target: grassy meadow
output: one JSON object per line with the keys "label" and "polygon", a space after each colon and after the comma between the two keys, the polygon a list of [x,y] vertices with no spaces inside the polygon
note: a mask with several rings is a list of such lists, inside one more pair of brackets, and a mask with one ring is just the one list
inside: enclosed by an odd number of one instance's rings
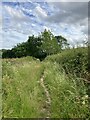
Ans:
{"label": "grassy meadow", "polygon": [[[51,55],[46,58],[42,62],[38,59],[31,57],[30,56],[21,58],[3,59],[2,62],[2,97],[3,101],[2,106],[2,116],[5,118],[85,118],[89,119],[90,118],[90,114],[89,97],[87,92],[88,90],[87,83],[88,69],[87,48],[76,48],[78,49],[67,50],[55,55]],[[41,82],[42,76],[43,78],[43,83],[42,83],[44,87],[42,87]],[[48,103],[48,98],[50,98],[50,103]],[[48,97],[47,95],[47,91],[49,95]]]}

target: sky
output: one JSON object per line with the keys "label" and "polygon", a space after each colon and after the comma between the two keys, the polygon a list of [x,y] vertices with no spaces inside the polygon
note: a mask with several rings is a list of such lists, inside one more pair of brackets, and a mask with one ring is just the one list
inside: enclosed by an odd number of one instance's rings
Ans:
{"label": "sky", "polygon": [[[49,30],[55,35],[61,35],[66,38],[71,45],[82,44],[82,41],[86,40],[88,35],[88,2],[66,2],[65,0],[60,2],[54,2],[45,0],[41,1],[42,0],[35,2],[36,1],[31,2],[30,0],[25,0],[21,2],[18,2],[18,0],[15,0],[11,2],[7,0],[3,0],[2,5],[0,2],[0,6],[2,6],[2,15],[0,17],[0,35],[2,35],[2,41],[0,41],[0,48],[6,49],[10,49],[19,43],[21,43],[27,41],[28,37],[29,36],[34,35],[36,36],[40,34],[45,29]],[[1,28],[2,25],[2,30]],[[1,13],[1,9],[0,11]],[[2,42],[2,46],[1,44]]]}

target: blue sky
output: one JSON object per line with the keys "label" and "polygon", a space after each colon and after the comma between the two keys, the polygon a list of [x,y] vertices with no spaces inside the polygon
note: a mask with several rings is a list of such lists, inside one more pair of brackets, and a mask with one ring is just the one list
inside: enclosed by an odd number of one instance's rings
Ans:
{"label": "blue sky", "polygon": [[[81,44],[83,40],[86,40],[88,33],[88,3],[80,2],[82,3],[74,2],[76,3],[64,2],[65,3],[59,2],[47,2],[47,0],[46,1],[40,2],[26,2],[28,1],[20,2],[3,2],[2,5],[2,32],[0,28],[0,34],[2,34],[3,42],[2,47],[0,46],[1,48],[5,48],[8,49],[13,47],[18,43],[24,42],[27,41],[28,37],[29,36],[35,34],[33,35],[37,35],[41,33],[44,29],[51,30],[54,35],[61,35],[68,39],[68,41],[71,45],[75,45],[77,43]],[[1,7],[1,3],[0,5]]]}

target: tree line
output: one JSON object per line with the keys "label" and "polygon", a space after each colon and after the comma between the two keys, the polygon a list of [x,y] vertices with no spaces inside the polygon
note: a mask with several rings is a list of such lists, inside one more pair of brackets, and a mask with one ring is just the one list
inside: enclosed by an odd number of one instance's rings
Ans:
{"label": "tree line", "polygon": [[15,58],[19,57],[18,58],[26,56],[32,56],[40,59],[41,60],[45,58],[47,56],[53,54],[55,54],[62,51],[65,48],[69,48],[69,43],[68,45],[67,39],[63,38],[65,37],[59,36],[54,36],[51,32],[51,31],[45,29],[42,33],[41,31],[41,34],[36,37],[33,35],[28,37],[28,40],[25,42],[17,44],[15,47],[10,50],[2,50],[2,58]]}

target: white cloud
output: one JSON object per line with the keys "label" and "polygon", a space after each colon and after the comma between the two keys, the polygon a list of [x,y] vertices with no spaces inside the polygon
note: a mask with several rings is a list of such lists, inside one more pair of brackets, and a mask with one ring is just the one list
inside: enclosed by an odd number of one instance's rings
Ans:
{"label": "white cloud", "polygon": [[45,0],[48,2],[89,2],[89,0]]}
{"label": "white cloud", "polygon": [[2,4],[0,2],[0,29],[2,26]]}
{"label": "white cloud", "polygon": [[13,20],[14,21],[20,22],[18,21],[22,22],[25,21],[29,21],[31,19],[29,17],[25,16],[21,10],[20,9],[16,9],[9,6],[4,6],[5,14],[8,14]]}
{"label": "white cloud", "polygon": [[[80,43],[82,42],[85,37],[85,35],[88,35],[88,3],[84,2],[86,3],[80,2],[79,3],[77,2],[72,3],[66,2],[61,3],[63,2],[58,3],[60,2],[53,2],[48,4],[51,6],[53,6],[52,8],[53,12],[54,10],[53,15],[47,17],[47,19],[46,19],[49,24],[54,24],[58,27],[54,28],[54,31],[56,28],[56,32],[60,31],[62,35],[69,39],[72,44],[74,44],[78,41]],[[58,9],[55,9],[56,8]]]}
{"label": "white cloud", "polygon": [[37,24],[33,24],[32,22],[32,26],[35,27],[36,25]]}
{"label": "white cloud", "polygon": [[46,30],[44,29],[49,30],[51,31],[51,27],[43,26],[43,30]]}
{"label": "white cloud", "polygon": [[39,6],[38,5],[35,9],[36,16],[40,19],[44,18],[44,20],[47,16],[47,13]]}
{"label": "white cloud", "polygon": [[8,32],[3,31],[2,37],[3,35],[3,40],[2,44],[3,48],[7,48],[8,49],[15,46],[16,45],[18,44],[16,43],[22,43],[20,42],[26,41],[27,37],[27,35],[24,35],[24,34],[17,31],[12,30],[6,31]]}
{"label": "white cloud", "polygon": [[[59,22],[66,22],[66,23],[69,23],[70,22],[70,23],[73,23],[73,22],[76,23],[79,22],[81,20],[85,19],[86,17],[88,17],[88,3],[82,3],[82,2],[79,3],[78,2],[72,3],[72,2],[71,3],[68,3],[68,2],[62,3],[61,1],[60,3],[56,2],[55,3],[49,3],[49,5],[53,6],[53,8],[58,8],[56,10],[54,9],[56,12],[55,12],[55,14],[52,15],[52,16],[48,17],[48,21],[50,21],[50,22],[56,22],[56,23],[59,23]],[[62,12],[62,11],[65,11],[65,12]],[[56,11],[58,9],[58,11]]]}
{"label": "white cloud", "polygon": [[[4,46],[10,47],[9,46],[9,45],[11,46],[17,43],[22,42],[25,40],[27,40],[27,36],[32,35],[32,34],[37,35],[45,29],[50,30],[55,35],[61,35],[68,39],[68,40],[71,44],[75,44],[78,40],[80,44],[81,43],[87,34],[88,26],[88,21],[87,16],[88,18],[87,11],[87,3],[69,3],[51,2],[53,3],[49,2],[47,4],[35,3],[30,4],[27,3],[25,1],[25,6],[19,3],[19,6],[15,7],[16,6],[12,7],[11,5],[4,5],[3,12],[4,10],[4,24],[3,26],[5,31],[7,31],[10,33],[5,33],[3,34],[7,37],[4,38]],[[29,8],[29,4],[30,6],[30,9],[27,8],[27,4],[28,4],[28,8]],[[50,13],[51,11],[51,14],[48,14],[48,12]],[[32,8],[31,6],[33,4]],[[42,7],[43,6],[45,7]],[[12,31],[14,32],[11,32]],[[8,41],[10,42],[7,42]]]}

